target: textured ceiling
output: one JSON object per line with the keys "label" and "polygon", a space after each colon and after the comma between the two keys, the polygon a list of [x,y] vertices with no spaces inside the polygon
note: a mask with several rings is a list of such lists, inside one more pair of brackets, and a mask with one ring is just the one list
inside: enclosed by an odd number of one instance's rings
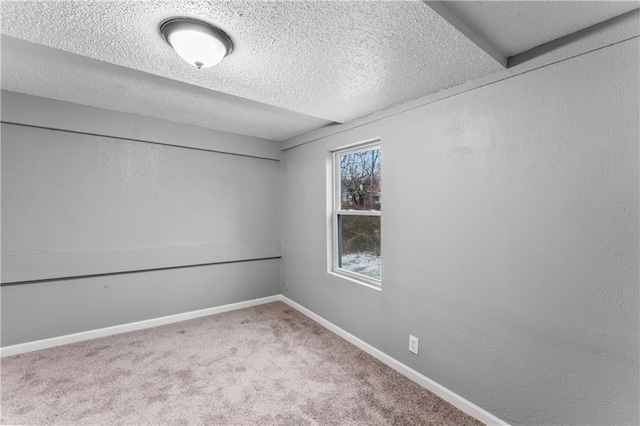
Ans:
{"label": "textured ceiling", "polygon": [[[421,1],[358,1],[354,2],[288,1],[269,2],[263,1],[153,1],[29,2],[3,2],[3,33],[9,36],[155,75],[331,121],[343,122],[500,70],[499,64]],[[209,21],[224,29],[234,40],[235,50],[218,66],[199,71],[181,60],[162,39],[157,31],[159,23],[171,16],[192,16]],[[101,97],[99,91],[90,98]]]}
{"label": "textured ceiling", "polygon": [[92,59],[14,38],[2,36],[2,89],[14,92],[31,94],[46,98],[141,115],[274,140],[279,140],[317,128],[325,126],[328,121],[199,87]]}
{"label": "textured ceiling", "polygon": [[[633,3],[593,2],[580,7],[539,1],[534,5],[509,2],[446,3],[445,7],[460,14],[458,21],[437,13],[437,4],[415,0],[393,1],[245,1],[236,0],[118,1],[2,1],[2,89],[282,141],[332,122],[346,122],[504,69],[494,53],[508,56],[627,11]],[[187,16],[206,20],[222,28],[232,37],[236,49],[216,67],[199,70],[181,60],[160,37],[157,25],[172,16]],[[476,30],[473,34],[461,28],[459,21]]]}
{"label": "textured ceiling", "polygon": [[506,56],[512,56],[630,11],[640,7],[640,1],[606,1],[456,1],[446,2],[445,6],[461,19],[478,31],[492,45]]}

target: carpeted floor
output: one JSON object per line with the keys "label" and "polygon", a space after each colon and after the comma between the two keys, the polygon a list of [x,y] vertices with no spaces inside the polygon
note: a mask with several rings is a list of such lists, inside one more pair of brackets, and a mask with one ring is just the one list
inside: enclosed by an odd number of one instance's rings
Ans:
{"label": "carpeted floor", "polygon": [[1,422],[5,424],[166,424],[348,425],[477,425],[481,423],[465,414],[285,304],[277,302],[255,307],[182,322],[4,358],[1,362]]}

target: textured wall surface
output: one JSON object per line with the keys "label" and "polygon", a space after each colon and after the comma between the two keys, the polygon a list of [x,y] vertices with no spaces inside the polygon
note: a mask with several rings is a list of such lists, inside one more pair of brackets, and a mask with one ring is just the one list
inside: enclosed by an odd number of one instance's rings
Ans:
{"label": "textured wall surface", "polygon": [[[2,123],[2,283],[45,281],[2,286],[2,345],[8,345],[272,295],[279,293],[279,186],[280,164],[278,160],[125,140],[116,138]],[[56,103],[44,102],[36,114],[55,114]],[[82,116],[97,120],[101,111],[81,108]],[[15,97],[3,98],[3,110],[12,109]],[[183,268],[185,266],[237,261],[243,262]],[[160,268],[180,268],[162,271],[125,273]],[[138,125],[149,125],[144,119],[138,119]],[[113,273],[122,275],[88,276]]]}
{"label": "textured wall surface", "polygon": [[57,281],[50,281],[1,287],[2,332],[1,341],[3,346],[35,341],[41,339],[145,320],[279,294],[280,259],[204,266]]}
{"label": "textured wall surface", "polygon": [[[285,295],[503,419],[518,424],[638,424],[639,316],[638,272],[639,202],[639,85],[637,72],[639,41],[635,38],[303,145],[287,150],[283,158],[283,276],[289,287]],[[380,136],[383,145],[382,292],[327,274],[327,163],[329,150]],[[420,356],[408,353],[408,334],[420,337]]]}
{"label": "textured wall surface", "polygon": [[2,124],[3,174],[3,282],[30,280],[279,256],[279,161],[268,160],[127,141],[45,129]]}

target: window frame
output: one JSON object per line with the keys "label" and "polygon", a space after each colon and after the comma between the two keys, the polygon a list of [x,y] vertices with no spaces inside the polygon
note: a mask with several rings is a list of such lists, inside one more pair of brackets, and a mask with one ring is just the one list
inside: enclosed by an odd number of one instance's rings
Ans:
{"label": "window frame", "polygon": [[[380,139],[376,139],[351,145],[337,149],[331,152],[332,185],[330,187],[332,192],[331,197],[331,226],[330,263],[329,272],[333,274],[350,280],[374,289],[381,290],[382,284],[382,206],[377,210],[345,210],[341,209],[341,167],[339,159],[343,156],[355,153],[377,149],[382,153],[382,144]],[[338,224],[339,216],[370,216],[380,217],[380,238],[381,242],[380,247],[381,252],[380,256],[381,260],[380,273],[381,275],[380,280],[340,268],[340,230]],[[382,194],[382,164],[383,160],[381,156],[380,163],[380,185],[381,189],[380,194]]]}

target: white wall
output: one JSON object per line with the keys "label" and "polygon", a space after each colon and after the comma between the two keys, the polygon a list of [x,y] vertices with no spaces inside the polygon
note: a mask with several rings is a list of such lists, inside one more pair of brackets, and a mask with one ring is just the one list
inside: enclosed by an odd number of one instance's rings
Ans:
{"label": "white wall", "polygon": [[[299,146],[286,150],[283,159],[283,279],[288,280],[287,296],[506,421],[527,424],[638,424],[639,319],[638,300],[639,174],[638,37],[618,43]],[[327,274],[327,152],[336,148],[380,136],[383,145],[382,292]],[[409,333],[421,338],[419,357],[407,351]]]}
{"label": "white wall", "polygon": [[[3,92],[2,101],[2,345],[7,345],[277,294],[280,280],[279,178],[280,163],[277,157],[277,143],[129,115]],[[159,128],[166,130],[162,137],[155,137]]]}

